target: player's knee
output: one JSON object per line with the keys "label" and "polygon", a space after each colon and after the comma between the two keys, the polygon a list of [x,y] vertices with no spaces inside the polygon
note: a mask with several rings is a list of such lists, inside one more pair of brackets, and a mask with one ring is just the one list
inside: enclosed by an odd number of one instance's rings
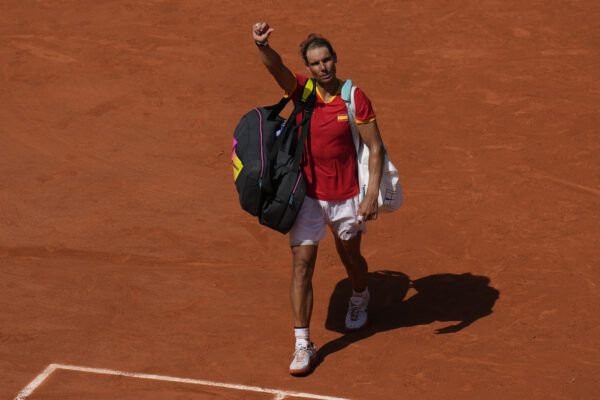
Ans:
{"label": "player's knee", "polygon": [[354,240],[340,240],[342,253],[342,257],[347,257],[351,259],[351,261],[355,261],[362,258],[360,247],[360,243]]}
{"label": "player's knee", "polygon": [[293,264],[293,276],[295,281],[301,283],[306,284],[310,283],[312,276],[313,268],[310,263],[305,260],[295,260]]}

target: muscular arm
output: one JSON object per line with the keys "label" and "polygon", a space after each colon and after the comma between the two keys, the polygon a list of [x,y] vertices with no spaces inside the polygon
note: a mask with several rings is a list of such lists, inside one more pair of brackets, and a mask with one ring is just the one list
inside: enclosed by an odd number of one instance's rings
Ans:
{"label": "muscular arm", "polygon": [[378,201],[379,187],[382,175],[384,155],[385,151],[376,120],[369,123],[358,125],[358,129],[361,139],[369,149],[369,158],[368,162],[369,174],[369,180],[365,197],[359,206],[358,214],[366,217],[367,220],[376,218],[378,207]]}
{"label": "muscular arm", "polygon": [[269,36],[274,30],[265,22],[260,22],[253,25],[253,39],[257,42],[266,44],[263,46],[257,46],[261,60],[281,88],[287,93],[291,93],[295,89],[296,79],[294,75],[283,63],[281,56],[273,49],[269,46],[268,41]]}

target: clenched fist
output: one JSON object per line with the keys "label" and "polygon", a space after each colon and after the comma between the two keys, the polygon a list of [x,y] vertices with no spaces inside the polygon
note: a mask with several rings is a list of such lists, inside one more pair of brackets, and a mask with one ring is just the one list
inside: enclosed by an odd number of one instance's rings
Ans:
{"label": "clenched fist", "polygon": [[253,34],[253,38],[257,43],[266,44],[270,35],[275,29],[271,28],[267,22],[258,22],[253,25],[252,30]]}

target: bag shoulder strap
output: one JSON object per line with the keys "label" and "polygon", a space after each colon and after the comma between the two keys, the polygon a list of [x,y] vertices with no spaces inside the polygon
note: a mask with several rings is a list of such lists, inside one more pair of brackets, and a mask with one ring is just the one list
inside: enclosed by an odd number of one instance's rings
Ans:
{"label": "bag shoulder strap", "polygon": [[306,103],[309,97],[315,89],[315,81],[313,78],[309,78],[306,82],[304,86],[303,91],[301,98],[301,103]]}
{"label": "bag shoulder strap", "polygon": [[[267,117],[268,120],[273,121],[277,118],[291,99],[291,96],[286,93],[277,104],[270,106],[264,108],[270,111]],[[314,89],[315,85],[315,81],[311,78],[312,79],[308,79],[303,89],[303,92],[300,101],[301,103],[305,103],[310,95]]]}
{"label": "bag shoulder strap", "polygon": [[348,121],[349,121],[354,143],[357,154],[358,154],[361,142],[360,137],[356,123],[355,118],[355,96],[356,86],[354,86],[352,80],[349,79],[344,82],[341,92],[342,99],[345,103],[347,107],[348,113]]}
{"label": "bag shoulder strap", "polygon": [[342,99],[348,104],[351,100],[351,92],[353,85],[353,84],[352,80],[348,79],[343,83],[342,87],[341,92]]}
{"label": "bag shoulder strap", "polygon": [[[304,126],[309,124],[310,119],[314,106],[316,94],[315,89],[315,80],[311,78],[307,80],[304,86],[302,95],[299,102],[295,106],[292,112],[288,118],[288,122],[281,133],[277,138],[272,148],[269,153],[269,159],[272,160],[276,157],[278,151],[280,151],[288,135],[291,133],[294,126],[299,126],[295,123],[297,115],[304,109],[305,110],[304,117],[300,124]],[[289,102],[289,97],[282,99],[282,101],[286,98]]]}
{"label": "bag shoulder strap", "polygon": [[301,134],[296,145],[296,149],[294,157],[294,162],[292,168],[293,171],[297,170],[302,160],[305,142],[310,130],[310,122],[316,99],[316,91],[315,80],[311,78],[307,82],[303,91],[303,95],[301,100],[304,104],[304,117],[301,123],[302,127]]}

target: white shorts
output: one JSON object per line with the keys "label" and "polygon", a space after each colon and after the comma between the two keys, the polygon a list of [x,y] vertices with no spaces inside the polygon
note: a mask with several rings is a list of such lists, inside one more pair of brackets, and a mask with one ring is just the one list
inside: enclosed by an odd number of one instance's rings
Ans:
{"label": "white shorts", "polygon": [[359,202],[358,196],[339,202],[319,200],[306,196],[304,200],[296,220],[289,234],[290,246],[307,245],[316,245],[325,237],[325,225],[329,225],[335,235],[342,240],[350,240],[360,232],[366,231],[366,223],[358,221],[357,214]]}

